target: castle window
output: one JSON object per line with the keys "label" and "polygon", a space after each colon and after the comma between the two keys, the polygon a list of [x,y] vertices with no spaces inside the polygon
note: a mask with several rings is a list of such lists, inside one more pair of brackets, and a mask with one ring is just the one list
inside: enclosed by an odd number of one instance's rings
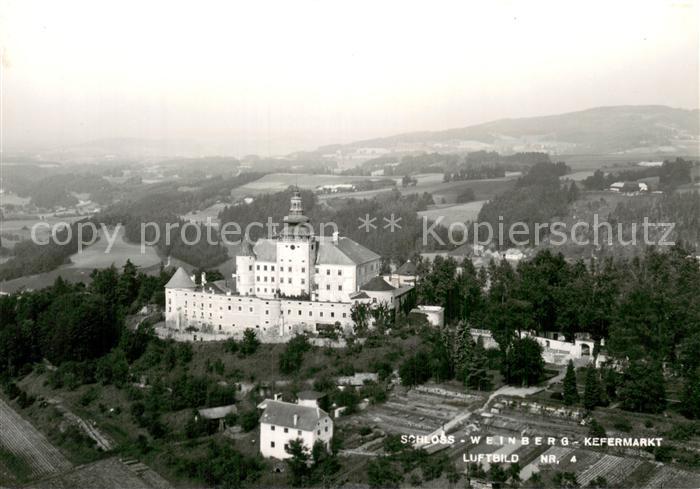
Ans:
{"label": "castle window", "polygon": [[346,313],[342,313],[342,317],[345,318],[346,318]]}
{"label": "castle window", "polygon": [[333,317],[334,319],[334,312],[332,312],[330,314],[332,319]]}
{"label": "castle window", "polygon": [[257,269],[259,272],[260,268],[260,265],[257,265],[256,267],[256,271]]}
{"label": "castle window", "polygon": [[298,436],[302,436],[302,434],[301,430],[298,430],[297,432]]}
{"label": "castle window", "polygon": [[320,317],[323,317],[323,313],[322,310],[319,314]]}
{"label": "castle window", "polygon": [[288,433],[288,429],[286,426],[284,429],[284,433]]}
{"label": "castle window", "polygon": [[298,315],[301,315],[302,313],[302,312],[300,309],[298,312]]}
{"label": "castle window", "polygon": [[292,278],[290,278],[292,277],[288,278],[288,283],[291,284],[292,282]]}
{"label": "castle window", "polygon": [[229,312],[231,310],[231,306],[229,304],[228,308]]}
{"label": "castle window", "polygon": [[326,286],[326,290],[330,290],[330,286],[331,288],[330,284],[327,284]]}
{"label": "castle window", "polygon": [[253,312],[253,307],[250,307],[249,310],[249,312]]}
{"label": "castle window", "polygon": [[273,265],[271,265],[271,271],[275,271],[275,266]]}
{"label": "castle window", "polygon": [[305,284],[305,280],[303,277],[301,280],[301,284]]}
{"label": "castle window", "polygon": [[242,311],[242,307],[240,306],[238,306],[238,311]]}
{"label": "castle window", "polygon": [[271,431],[275,431],[275,426],[273,425],[271,425]]}
{"label": "castle window", "polygon": [[253,266],[251,265],[249,265],[249,271],[252,271],[253,270]]}
{"label": "castle window", "polygon": [[269,315],[269,310],[266,310],[265,313],[267,315]]}
{"label": "castle window", "polygon": [[342,285],[339,285],[338,287],[338,291],[342,291]]}
{"label": "castle window", "polygon": [[264,271],[267,271],[267,266],[266,264],[263,268]]}
{"label": "castle window", "polygon": [[315,273],[318,274],[319,273],[319,269],[317,266],[315,269]]}
{"label": "castle window", "polygon": [[339,269],[337,274],[339,275],[337,276],[341,276],[342,275],[342,271],[343,270]]}
{"label": "castle window", "polygon": [[301,270],[302,273],[305,273],[305,267],[302,267]]}
{"label": "castle window", "polygon": [[326,272],[327,275],[330,275],[331,274],[331,270],[329,269],[327,269]]}
{"label": "castle window", "polygon": [[312,312],[310,309],[309,314],[310,318],[312,316]]}
{"label": "castle window", "polygon": [[288,267],[288,272],[292,272],[292,267]]}

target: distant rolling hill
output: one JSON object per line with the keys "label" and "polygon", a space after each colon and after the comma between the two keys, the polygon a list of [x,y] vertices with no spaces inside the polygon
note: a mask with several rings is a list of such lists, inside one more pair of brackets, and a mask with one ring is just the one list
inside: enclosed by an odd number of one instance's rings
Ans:
{"label": "distant rolling hill", "polygon": [[417,149],[431,150],[480,149],[503,151],[535,151],[540,150],[563,154],[668,153],[698,155],[700,128],[700,111],[654,105],[650,106],[619,106],[601,107],[556,115],[510,119],[503,119],[467,127],[436,131],[415,132],[351,143],[346,145],[321,148],[320,151],[351,150],[355,148],[382,148],[395,151]]}

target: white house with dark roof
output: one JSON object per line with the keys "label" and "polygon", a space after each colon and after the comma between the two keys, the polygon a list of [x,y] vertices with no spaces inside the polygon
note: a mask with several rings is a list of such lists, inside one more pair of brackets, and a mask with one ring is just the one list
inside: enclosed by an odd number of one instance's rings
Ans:
{"label": "white house with dark roof", "polygon": [[330,451],[330,445],[333,435],[333,422],[329,415],[317,406],[315,402],[305,399],[303,404],[286,402],[279,400],[266,399],[257,406],[263,410],[260,420],[260,452],[264,457],[280,459],[290,458],[285,449],[292,440],[301,439],[305,447],[310,451],[317,441],[321,441]]}
{"label": "white house with dark roof", "polygon": [[306,332],[317,333],[317,326],[337,326],[346,331],[354,326],[350,311],[356,302],[383,302],[394,308],[411,287],[392,287],[379,276],[381,257],[353,240],[334,234],[330,237],[316,236],[308,218],[304,214],[300,196],[297,191],[292,197],[289,215],[285,216],[283,229],[276,237],[258,240],[253,246],[245,246],[242,254],[236,257],[235,287],[231,289],[219,283],[207,283],[204,277],[200,286],[180,268],[166,285],[165,328],[192,335],[192,340],[222,339],[227,336],[240,337],[247,328],[254,329],[262,341],[276,342],[285,341],[297,333]]}

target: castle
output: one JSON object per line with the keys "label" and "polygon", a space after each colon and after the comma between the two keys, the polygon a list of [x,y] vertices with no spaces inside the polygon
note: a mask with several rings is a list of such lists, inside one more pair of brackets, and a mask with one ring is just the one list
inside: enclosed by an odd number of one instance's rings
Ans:
{"label": "castle", "polygon": [[332,237],[316,236],[308,217],[304,215],[301,195],[296,191],[292,196],[289,213],[284,219],[283,229],[276,237],[259,239],[252,247],[245,244],[243,253],[236,257],[236,269],[232,286],[226,281],[207,282],[204,275],[199,286],[181,267],[166,285],[165,323],[168,329],[192,334],[192,340],[212,339],[223,336],[240,336],[246,328],[252,328],[263,341],[279,341],[301,332],[317,333],[319,328],[330,327],[347,331],[353,327],[351,312],[355,303],[382,304],[396,310],[413,287],[407,285],[396,287],[386,282],[380,275],[381,257],[357,242],[334,233]]}

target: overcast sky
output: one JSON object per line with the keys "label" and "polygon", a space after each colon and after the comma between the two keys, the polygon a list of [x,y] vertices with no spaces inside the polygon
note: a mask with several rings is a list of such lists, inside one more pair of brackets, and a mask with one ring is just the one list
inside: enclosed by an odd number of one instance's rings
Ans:
{"label": "overcast sky", "polygon": [[0,44],[2,48],[2,134],[6,151],[29,145],[67,144],[99,138],[127,137],[198,140],[207,143],[213,151],[268,154],[407,131],[459,127],[498,118],[551,114],[605,105],[662,104],[685,108],[698,108],[699,11],[697,1],[561,1],[356,1],[142,1],[0,0]]}

